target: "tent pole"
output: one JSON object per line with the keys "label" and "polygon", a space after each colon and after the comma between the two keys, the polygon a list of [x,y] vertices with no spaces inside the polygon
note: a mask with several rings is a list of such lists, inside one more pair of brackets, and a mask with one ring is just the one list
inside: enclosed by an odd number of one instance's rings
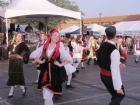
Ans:
{"label": "tent pole", "polygon": [[83,35],[83,19],[81,14],[80,25],[80,35],[84,36]]}
{"label": "tent pole", "polygon": [[48,30],[48,19],[49,18],[45,17],[45,31],[47,34]]}
{"label": "tent pole", "polygon": [[6,17],[5,21],[6,19],[6,43],[8,48],[9,43],[8,39],[9,41],[8,34],[8,19]]}

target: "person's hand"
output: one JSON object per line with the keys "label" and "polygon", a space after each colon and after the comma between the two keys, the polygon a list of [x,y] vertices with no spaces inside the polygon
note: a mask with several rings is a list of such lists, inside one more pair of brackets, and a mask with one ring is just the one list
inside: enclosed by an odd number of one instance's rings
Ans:
{"label": "person's hand", "polygon": [[42,64],[45,63],[45,59],[42,60],[38,59],[37,58],[36,63]]}
{"label": "person's hand", "polygon": [[117,92],[117,94],[124,95],[124,93],[122,89],[118,90],[116,90]]}
{"label": "person's hand", "polygon": [[32,59],[32,63],[35,64],[38,62],[34,59],[33,61]]}
{"label": "person's hand", "polygon": [[16,54],[11,54],[10,53],[9,58],[16,58]]}
{"label": "person's hand", "polygon": [[62,67],[62,65],[57,61],[55,61],[54,64],[60,67]]}
{"label": "person's hand", "polygon": [[40,59],[40,64],[41,64],[45,63],[45,59],[41,60]]}
{"label": "person's hand", "polygon": [[120,64],[120,69],[123,70],[125,69],[126,65],[124,64]]}
{"label": "person's hand", "polygon": [[16,57],[18,59],[23,59],[23,57],[17,54]]}

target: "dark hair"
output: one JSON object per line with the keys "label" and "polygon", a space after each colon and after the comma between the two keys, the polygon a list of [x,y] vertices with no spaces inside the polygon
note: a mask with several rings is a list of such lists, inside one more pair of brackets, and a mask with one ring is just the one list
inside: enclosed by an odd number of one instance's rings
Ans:
{"label": "dark hair", "polygon": [[105,31],[106,35],[109,40],[114,38],[116,35],[116,27],[112,26],[110,26],[106,28]]}
{"label": "dark hair", "polygon": [[66,34],[66,38],[70,38],[72,36],[70,34]]}

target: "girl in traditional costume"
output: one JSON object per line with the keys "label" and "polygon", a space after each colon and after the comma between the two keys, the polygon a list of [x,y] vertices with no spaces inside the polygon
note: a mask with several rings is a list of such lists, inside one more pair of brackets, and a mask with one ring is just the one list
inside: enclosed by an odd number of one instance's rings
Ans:
{"label": "girl in traditional costume", "polygon": [[138,35],[135,39],[134,48],[134,55],[136,56],[135,61],[137,63],[138,63],[140,55],[140,37]]}
{"label": "girl in traditional costume", "polygon": [[[33,60],[32,63],[35,63],[35,60],[40,58],[40,57],[42,53],[44,44],[47,40],[47,36],[46,33],[41,33],[39,37],[39,42],[37,44],[36,48],[30,55],[30,59]],[[38,64],[36,64],[37,72],[37,78],[35,82],[33,83],[38,83],[39,76],[40,72],[40,65]]]}
{"label": "girl in traditional costume", "polygon": [[75,88],[71,85],[72,75],[76,70],[76,69],[73,65],[73,58],[72,58],[70,50],[68,46],[69,42],[69,39],[68,38],[64,38],[63,41],[65,49],[68,55],[67,56],[67,57],[71,62],[65,65],[64,65],[68,79],[67,80],[66,88],[69,89]]}
{"label": "girl in traditional costume", "polygon": [[25,82],[24,78],[23,67],[23,63],[26,63],[24,64],[28,63],[29,55],[30,55],[30,51],[26,44],[23,41],[23,35],[21,33],[17,33],[14,38],[12,43],[13,44],[8,47],[9,53],[9,65],[8,76],[9,76],[7,84],[8,86],[12,86],[11,87],[8,97],[10,98],[13,97],[14,89],[15,86],[19,85],[22,90],[24,96],[26,93]]}
{"label": "girl in traditional costume", "polygon": [[50,35],[47,41],[44,45],[43,50],[41,57],[41,59],[36,61],[37,62],[41,64],[40,67],[41,72],[40,73],[38,85],[38,89],[42,89],[43,91],[43,93],[44,105],[53,105],[53,101],[52,99],[55,94],[62,94],[62,84],[66,78],[66,73],[64,68],[64,64],[65,65],[70,62],[67,58],[67,53],[65,49],[64,50],[64,46],[61,42],[60,44],[59,32],[56,30],[52,30],[54,31],[51,31]]}

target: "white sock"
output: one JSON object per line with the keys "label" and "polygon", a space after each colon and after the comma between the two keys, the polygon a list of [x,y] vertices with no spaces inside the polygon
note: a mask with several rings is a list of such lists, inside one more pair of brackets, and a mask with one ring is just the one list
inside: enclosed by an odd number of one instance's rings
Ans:
{"label": "white sock", "polygon": [[40,70],[37,70],[37,78],[36,82],[38,82],[40,73]]}
{"label": "white sock", "polygon": [[24,91],[25,93],[25,86],[20,86],[20,87],[23,93]]}
{"label": "white sock", "polygon": [[11,86],[9,93],[9,96],[13,95],[14,91],[14,86]]}
{"label": "white sock", "polygon": [[53,105],[53,100],[45,99],[44,101],[44,105]]}
{"label": "white sock", "polygon": [[71,74],[67,76],[69,77],[68,78],[67,85],[70,85],[71,84],[72,74]]}
{"label": "white sock", "polygon": [[81,67],[84,67],[84,62],[81,62]]}
{"label": "white sock", "polygon": [[48,89],[44,88],[43,89],[43,93],[44,105],[53,105],[53,99],[52,101],[53,96],[53,92],[52,94]]}

